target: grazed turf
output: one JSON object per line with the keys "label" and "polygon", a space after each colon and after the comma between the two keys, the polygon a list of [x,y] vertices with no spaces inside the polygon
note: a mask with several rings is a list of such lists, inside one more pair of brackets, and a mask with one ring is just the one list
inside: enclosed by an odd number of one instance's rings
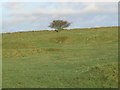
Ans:
{"label": "grazed turf", "polygon": [[113,88],[118,87],[118,63],[117,65],[118,59],[118,28],[116,27],[103,27],[99,28],[81,29],[65,30],[58,33],[54,31],[35,31],[25,32],[9,33],[3,34],[3,44],[2,42],[3,48],[3,88],[95,88],[93,87],[102,88]]}

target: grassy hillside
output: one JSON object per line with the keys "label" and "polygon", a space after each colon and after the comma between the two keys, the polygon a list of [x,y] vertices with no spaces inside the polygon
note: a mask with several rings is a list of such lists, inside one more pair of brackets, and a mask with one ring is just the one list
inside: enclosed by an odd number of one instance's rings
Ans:
{"label": "grassy hillside", "polygon": [[117,65],[118,57],[118,28],[116,27],[103,27],[99,28],[81,29],[65,30],[60,32],[50,31],[33,31],[27,32],[7,33],[3,34],[3,38],[2,39],[3,41],[2,46],[3,44],[2,50],[3,48],[3,88],[97,88],[109,88],[109,87],[113,88],[118,87],[118,75],[117,77],[118,71],[118,63]]}

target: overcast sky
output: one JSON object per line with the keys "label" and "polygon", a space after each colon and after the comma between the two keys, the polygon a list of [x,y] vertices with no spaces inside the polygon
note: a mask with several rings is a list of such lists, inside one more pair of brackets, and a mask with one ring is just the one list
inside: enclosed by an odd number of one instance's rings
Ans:
{"label": "overcast sky", "polygon": [[48,27],[50,23],[53,20],[67,20],[67,21],[72,23],[70,27],[68,28],[85,28],[92,27],[111,26],[117,26],[118,24],[118,17],[117,19],[118,13],[118,7],[117,2],[95,2],[97,3],[90,2],[92,3],[84,2],[6,2],[2,4],[2,6],[0,4],[0,8],[2,7],[2,25],[3,23],[2,30],[3,28],[2,32],[13,32],[24,31],[43,30],[50,30],[52,29]]}

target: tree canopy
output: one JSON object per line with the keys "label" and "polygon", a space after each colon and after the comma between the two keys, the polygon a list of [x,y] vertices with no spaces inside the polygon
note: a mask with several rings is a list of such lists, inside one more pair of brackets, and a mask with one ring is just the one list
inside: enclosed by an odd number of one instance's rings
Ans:
{"label": "tree canopy", "polygon": [[71,23],[68,22],[63,20],[54,20],[50,23],[49,27],[56,29],[54,30],[57,31],[57,32],[62,30],[67,27],[69,27]]}

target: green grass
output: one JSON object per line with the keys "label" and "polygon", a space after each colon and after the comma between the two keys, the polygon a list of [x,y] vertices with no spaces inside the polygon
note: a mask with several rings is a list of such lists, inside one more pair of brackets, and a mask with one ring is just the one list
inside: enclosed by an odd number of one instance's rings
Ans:
{"label": "green grass", "polygon": [[65,30],[60,32],[50,31],[32,31],[26,32],[6,33],[2,34],[2,38],[3,42],[2,41],[3,48],[2,46],[3,52],[2,54],[3,58],[3,88],[117,88],[118,86],[118,28],[116,27],[103,27],[99,28],[93,28]]}

